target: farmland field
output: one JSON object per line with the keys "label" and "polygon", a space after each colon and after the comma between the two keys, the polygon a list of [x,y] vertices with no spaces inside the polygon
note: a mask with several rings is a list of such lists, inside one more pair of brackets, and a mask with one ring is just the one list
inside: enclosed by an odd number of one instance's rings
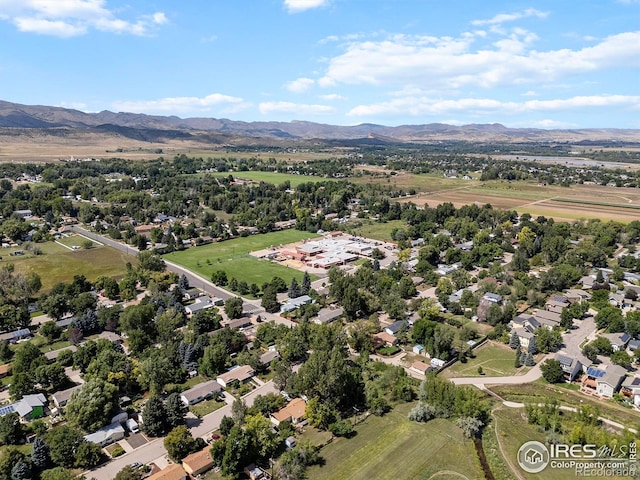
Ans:
{"label": "farmland field", "polygon": [[[491,204],[494,208],[515,210],[521,213],[529,213],[534,216],[542,215],[564,221],[570,221],[583,218],[596,218],[626,222],[640,219],[640,190],[633,188],[621,188],[596,185],[573,185],[569,187],[550,185],[542,185],[531,182],[490,181],[486,182],[466,181],[455,179],[439,179],[430,187],[417,175],[411,175],[414,180],[413,187],[419,192],[415,195],[398,200],[402,202],[412,202],[417,205],[434,207],[442,203],[449,202],[458,208],[464,205],[475,204],[480,205]],[[411,184],[407,179],[406,189]]]}
{"label": "farmland field", "polygon": [[240,281],[245,281],[250,284],[255,283],[259,286],[263,283],[268,282],[275,276],[279,276],[288,283],[295,277],[301,281],[303,273],[297,270],[267,260],[263,260],[250,256],[249,252],[317,237],[317,235],[297,230],[291,229],[271,233],[254,235],[192,248],[183,251],[173,252],[164,256],[166,260],[176,263],[209,279],[213,272],[219,270],[225,271],[229,280],[233,277]]}
{"label": "farmland field", "polygon": [[477,479],[484,478],[472,441],[464,438],[461,431],[448,420],[436,419],[424,424],[411,422],[405,417],[413,404],[400,405],[383,417],[371,416],[355,428],[357,434],[351,439],[338,438],[319,452],[325,462],[323,466],[312,466],[308,471],[308,478],[312,480],[340,480],[391,479],[396,480],[413,479]]}
{"label": "farmland field", "polygon": [[0,261],[0,265],[13,264],[17,273],[36,273],[40,276],[42,283],[42,292],[48,292],[56,283],[73,281],[73,275],[84,275],[88,280],[92,281],[101,276],[108,276],[117,277],[126,274],[126,263],[135,263],[135,258],[110,247],[104,246],[95,247],[91,249],[73,251],[52,242],[37,245],[42,251],[42,255],[34,255],[28,252],[23,256],[11,256],[3,255]]}

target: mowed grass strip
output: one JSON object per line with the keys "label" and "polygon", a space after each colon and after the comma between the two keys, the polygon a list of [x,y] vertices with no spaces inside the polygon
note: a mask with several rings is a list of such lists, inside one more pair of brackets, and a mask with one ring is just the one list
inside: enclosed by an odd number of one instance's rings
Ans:
{"label": "mowed grass strip", "polygon": [[212,273],[219,270],[225,271],[229,279],[234,278],[240,281],[245,281],[249,284],[255,283],[260,287],[262,283],[269,282],[275,276],[279,276],[288,283],[294,277],[301,281],[302,272],[268,260],[262,260],[249,255],[250,252],[318,237],[318,235],[293,229],[280,231],[249,236],[192,248],[177,252],[173,252],[164,256],[166,260],[176,263],[197,273],[206,278],[210,278]]}
{"label": "mowed grass strip", "polygon": [[10,263],[14,265],[16,273],[36,273],[40,276],[42,283],[41,292],[47,293],[55,284],[62,282],[68,283],[73,280],[74,275],[83,275],[92,282],[101,276],[120,277],[127,273],[127,263],[136,264],[135,257],[128,255],[113,248],[105,246],[96,247],[88,250],[71,251],[57,244],[51,242],[37,245],[42,249],[42,254],[35,256],[28,253],[23,257],[13,257],[3,256],[0,265]]}
{"label": "mowed grass strip", "polygon": [[495,344],[492,342],[488,342],[474,351],[475,358],[468,359],[467,363],[457,362],[446,370],[448,377],[474,377],[481,376],[478,372],[478,367],[482,367],[484,376],[511,376],[521,369],[514,368],[515,358],[515,351],[508,347]]}
{"label": "mowed grass strip", "polygon": [[412,423],[405,417],[413,404],[398,407],[383,417],[371,416],[356,428],[356,436],[349,439],[339,438],[321,450],[320,454],[325,461],[324,465],[311,467],[308,471],[308,478],[312,480],[379,480],[428,479],[438,472],[442,472],[437,479],[454,478],[479,479],[484,477],[471,440],[465,439],[460,429],[448,420],[436,419],[424,424]]}

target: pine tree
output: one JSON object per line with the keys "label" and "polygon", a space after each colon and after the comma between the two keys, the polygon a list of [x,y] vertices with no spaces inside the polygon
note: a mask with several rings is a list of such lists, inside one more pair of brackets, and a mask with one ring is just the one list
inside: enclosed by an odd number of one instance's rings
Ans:
{"label": "pine tree", "polygon": [[170,428],[174,428],[180,425],[185,424],[185,417],[188,412],[188,408],[182,401],[178,393],[172,393],[167,397],[166,404],[167,419],[169,424]]}
{"label": "pine tree", "polygon": [[31,457],[31,461],[34,467],[39,470],[45,470],[49,466],[50,462],[49,448],[42,438],[37,436],[33,444]]}
{"label": "pine tree", "polygon": [[28,463],[24,462],[17,462],[11,470],[11,480],[28,480],[33,478],[31,470],[29,467]]}
{"label": "pine tree", "polygon": [[514,330],[511,335],[509,344],[510,348],[514,349],[514,350],[519,348],[520,346],[520,341],[516,331]]}
{"label": "pine tree", "polygon": [[527,352],[532,354],[536,354],[538,352],[536,340],[536,338],[535,336],[530,339],[527,349]]}
{"label": "pine tree", "polygon": [[520,347],[519,346],[516,350],[515,356],[514,367],[516,368],[520,368],[522,364],[521,363],[520,359],[522,354]]}
{"label": "pine tree", "polygon": [[300,289],[301,295],[308,295],[311,289],[311,280],[309,274],[305,270],[303,277],[301,287]]}
{"label": "pine tree", "polygon": [[292,278],[288,293],[289,298],[296,298],[300,296],[301,296],[300,286],[299,285],[295,277],[293,278]]}
{"label": "pine tree", "polygon": [[533,366],[535,365],[535,361],[533,355],[530,353],[529,352],[526,356],[525,363],[526,366]]}

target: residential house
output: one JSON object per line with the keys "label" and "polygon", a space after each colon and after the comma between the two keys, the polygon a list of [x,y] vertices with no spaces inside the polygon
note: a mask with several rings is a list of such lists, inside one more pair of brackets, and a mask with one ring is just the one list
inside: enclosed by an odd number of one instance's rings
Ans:
{"label": "residential house", "polygon": [[82,385],[77,385],[65,390],[56,392],[52,395],[52,399],[54,404],[57,408],[64,408],[71,397],[74,391],[78,390]]}
{"label": "residential house", "polygon": [[0,417],[16,411],[23,420],[30,420],[40,418],[44,415],[44,408],[48,402],[46,398],[42,393],[36,394],[26,395],[12,404],[6,406],[0,407]]}
{"label": "residential house", "polygon": [[220,393],[222,389],[220,385],[217,381],[211,380],[196,385],[189,389],[182,392],[180,398],[185,405],[193,405],[216,396]]}
{"label": "residential house", "polygon": [[579,358],[574,356],[570,356],[562,353],[557,353],[555,358],[560,364],[564,373],[564,377],[567,382],[572,382],[580,374],[585,370],[587,365],[591,363],[588,359],[584,358]]}
{"label": "residential house", "polygon": [[376,345],[395,346],[398,340],[394,335],[389,334],[385,331],[373,334],[373,339]]}
{"label": "residential house", "polygon": [[214,467],[214,462],[211,453],[211,447],[209,446],[200,451],[189,455],[182,460],[182,466],[187,473],[194,477],[206,472]]}
{"label": "residential house", "polygon": [[597,367],[593,366],[588,368],[585,376],[583,376],[581,388],[581,392],[608,398],[612,398],[614,393],[618,390],[626,374],[626,370],[620,366],[614,365],[600,365]]}
{"label": "residential house", "polygon": [[385,327],[384,328],[383,330],[390,335],[392,335],[396,336],[400,331],[404,329],[404,330],[408,329],[409,325],[407,321],[405,320],[399,320]]}
{"label": "residential house", "polygon": [[309,295],[305,295],[292,299],[287,300],[286,302],[281,305],[280,312],[285,313],[295,310],[303,306],[313,302],[313,300]]}
{"label": "residential house", "polygon": [[567,301],[563,302],[552,299],[548,299],[545,305],[545,310],[549,311],[554,313],[561,314],[564,309],[565,308],[569,306],[569,302]]}
{"label": "residential house", "polygon": [[247,382],[252,378],[254,374],[254,370],[248,365],[243,365],[232,369],[218,376],[216,380],[223,388],[226,388],[229,383],[236,381],[243,383]]}
{"label": "residential house", "polygon": [[102,428],[90,434],[84,436],[85,441],[104,447],[125,438],[125,431],[120,423],[116,422]]}
{"label": "residential house", "polygon": [[104,330],[106,331],[101,332],[99,336],[99,338],[105,339],[113,343],[123,344],[123,340],[122,337],[118,334],[114,332],[108,331]]}
{"label": "residential house", "polygon": [[11,371],[12,365],[11,363],[7,363],[7,364],[0,365],[0,378],[3,378],[9,375]]}
{"label": "residential house", "polygon": [[592,289],[594,284],[595,284],[595,277],[589,276],[583,276],[579,281],[579,282],[582,286],[583,289]]}
{"label": "residential house", "polygon": [[200,311],[207,309],[213,308],[215,305],[213,299],[208,296],[202,296],[197,298],[196,298],[195,302],[185,307],[185,312],[189,315],[193,315]]}
{"label": "residential house", "polygon": [[487,301],[493,304],[498,304],[498,305],[502,303],[503,298],[501,295],[489,292],[488,292],[484,294],[482,298]]}
{"label": "residential house", "polygon": [[273,360],[281,358],[280,357],[280,353],[276,350],[270,350],[260,355],[259,360],[262,365],[270,365]]}
{"label": "residential house", "polygon": [[541,309],[538,309],[534,315],[535,318],[539,321],[543,319],[549,320],[553,322],[557,325],[559,325],[561,321],[561,314]]}
{"label": "residential house", "polygon": [[569,301],[571,303],[578,302],[587,301],[591,298],[591,294],[585,290],[575,289],[570,289],[565,292],[565,296]]}
{"label": "residential house", "polygon": [[317,316],[313,319],[314,323],[319,324],[327,324],[332,322],[336,320],[341,317],[345,313],[342,307],[333,309],[327,308],[323,308],[319,311]]}
{"label": "residential house", "polygon": [[633,352],[639,348],[640,348],[640,340],[632,339],[628,341],[627,348],[632,352]]}
{"label": "residential house", "polygon": [[278,411],[271,414],[270,419],[273,424],[277,426],[284,421],[288,421],[295,425],[304,419],[305,416],[306,404],[305,400],[301,398],[294,398],[284,407]]}
{"label": "residential house", "polygon": [[158,472],[148,477],[147,476],[147,480],[189,480],[190,478],[188,474],[180,464],[170,464],[165,468]]}
{"label": "residential house", "polygon": [[19,329],[19,330],[11,332],[0,334],[0,341],[4,340],[8,340],[10,343],[14,344],[21,340],[27,339],[31,337],[31,331],[28,329]]}
{"label": "residential house", "polygon": [[640,405],[640,377],[634,376],[629,376],[623,381],[621,388],[620,393],[626,397],[634,406],[639,407]]}
{"label": "residential house", "polygon": [[520,344],[521,348],[526,351],[532,338],[534,338],[535,335],[531,332],[526,329],[519,329],[515,331],[517,332],[517,334]]}
{"label": "residential house", "polygon": [[434,368],[430,365],[424,362],[420,361],[414,361],[411,366],[411,369],[417,372],[425,375]]}
{"label": "residential house", "polygon": [[188,301],[197,299],[198,298],[203,295],[202,291],[196,288],[189,288],[183,295],[183,299]]}
{"label": "residential house", "polygon": [[611,343],[614,352],[619,351],[625,350],[625,349],[631,338],[629,334],[625,333],[612,333],[608,334],[601,334],[600,336],[608,339]]}
{"label": "residential house", "polygon": [[245,328],[251,326],[252,324],[251,318],[243,316],[239,318],[235,319],[228,320],[228,321],[224,323],[224,326],[228,328],[237,329]]}

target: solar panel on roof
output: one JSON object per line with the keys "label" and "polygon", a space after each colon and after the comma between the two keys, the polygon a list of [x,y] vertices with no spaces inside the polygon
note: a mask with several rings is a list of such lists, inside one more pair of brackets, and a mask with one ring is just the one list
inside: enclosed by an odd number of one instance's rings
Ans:
{"label": "solar panel on roof", "polygon": [[10,405],[6,406],[0,407],[0,416],[2,416],[6,415],[15,411],[13,405]]}
{"label": "solar panel on roof", "polygon": [[30,334],[30,330],[28,329],[22,329],[12,333],[13,338],[19,337]]}
{"label": "solar panel on roof", "polygon": [[604,376],[606,372],[595,368],[588,368],[587,373],[587,375],[597,378],[603,377]]}
{"label": "solar panel on roof", "polygon": [[563,365],[570,366],[572,363],[572,359],[566,356],[560,355],[559,355],[555,358]]}

